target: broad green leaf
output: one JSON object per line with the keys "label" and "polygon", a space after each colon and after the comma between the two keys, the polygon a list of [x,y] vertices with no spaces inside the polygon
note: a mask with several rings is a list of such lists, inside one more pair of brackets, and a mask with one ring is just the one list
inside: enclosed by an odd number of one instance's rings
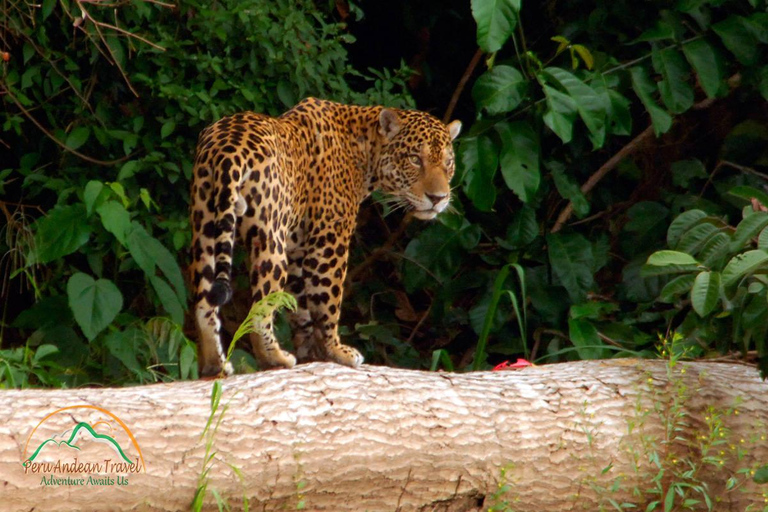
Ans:
{"label": "broad green leaf", "polygon": [[757,245],[757,249],[768,250],[768,227],[765,227],[760,233],[758,237],[758,241]]}
{"label": "broad green leaf", "polygon": [[562,88],[573,100],[580,116],[590,133],[590,139],[595,149],[600,148],[604,144],[606,129],[605,125],[606,111],[605,104],[600,96],[589,86],[580,80],[570,72],[561,68],[549,67],[542,72],[542,76],[549,82]]}
{"label": "broad green leaf", "polygon": [[521,249],[531,243],[539,234],[539,227],[536,220],[535,210],[528,205],[523,204],[521,208],[516,211],[507,229],[506,240],[497,239],[500,245],[509,250]]}
{"label": "broad green leaf", "polygon": [[756,470],[753,476],[753,481],[758,484],[762,485],[768,483],[768,464],[762,466]]}
{"label": "broad green leaf", "polygon": [[714,234],[720,231],[720,228],[707,222],[701,222],[686,232],[684,233],[676,247],[676,250],[694,255],[703,247]]}
{"label": "broad green leaf", "polygon": [[583,218],[589,212],[590,208],[589,203],[577,184],[574,179],[565,172],[564,165],[559,164],[559,162],[554,162],[548,166],[552,175],[554,182],[559,194],[564,198],[572,202],[574,211],[579,218]]}
{"label": "broad green leaf", "polygon": [[720,273],[705,271],[698,274],[691,290],[691,300],[693,309],[701,318],[705,317],[711,313],[717,305],[720,291]]}
{"label": "broad green leaf", "polygon": [[668,250],[660,250],[662,251],[657,251],[650,255],[647,261],[646,265],[657,266],[684,265],[697,265],[698,261],[691,255],[683,252]]}
{"label": "broad green leaf", "polygon": [[504,122],[495,124],[495,127],[501,138],[502,146],[500,157],[501,172],[507,186],[525,203],[530,202],[538,190],[541,178],[539,164],[539,141],[531,126],[526,122],[519,121],[511,123]]}
{"label": "broad green leaf", "polygon": [[673,182],[676,186],[687,188],[689,187],[691,180],[698,178],[699,179],[704,179],[708,177],[708,174],[704,166],[700,160],[696,159],[691,159],[687,160],[682,160],[675,162],[671,165],[671,170]]}
{"label": "broad green leaf", "polygon": [[731,188],[728,192],[728,194],[744,199],[750,203],[753,198],[758,200],[763,206],[768,207],[768,194],[756,188],[749,186],[738,186]]}
{"label": "broad green leaf", "polygon": [[685,112],[693,105],[694,99],[693,89],[688,82],[690,71],[688,65],[680,52],[675,47],[668,47],[661,50],[654,48],[652,55],[652,60],[654,68],[663,78],[657,85],[664,103],[672,113],[677,114]]}
{"label": "broad green leaf", "polygon": [[91,341],[112,322],[123,306],[123,298],[121,292],[113,282],[107,279],[94,280],[91,276],[83,273],[74,273],[67,282],[67,292],[69,304],[76,321],[89,341]]}
{"label": "broad green leaf", "polygon": [[695,71],[697,75],[699,83],[706,94],[708,98],[715,98],[720,90],[723,86],[726,75],[725,63],[721,52],[713,45],[705,39],[695,39],[684,44],[682,48],[686,58]]}
{"label": "broad green leaf", "polygon": [[165,139],[172,134],[175,129],[176,125],[175,121],[171,119],[164,122],[161,128],[161,138]]}
{"label": "broad green leaf", "polygon": [[149,277],[150,282],[158,296],[163,307],[171,316],[172,321],[182,326],[184,322],[184,309],[177,296],[169,284],[163,279],[156,275],[154,275]]}
{"label": "broad green leaf", "polygon": [[726,265],[722,273],[722,281],[725,288],[735,284],[742,278],[747,275],[751,274],[762,267],[765,267],[768,260],[768,253],[761,250],[751,250],[733,257]]}
{"label": "broad green leaf", "polygon": [[575,44],[570,48],[580,56],[587,68],[587,69],[592,70],[594,66],[594,58],[589,49],[584,46],[580,44]]}
{"label": "broad green leaf", "polygon": [[459,156],[463,169],[463,187],[464,191],[478,209],[482,211],[491,211],[496,199],[496,188],[493,181],[498,168],[498,156],[499,152],[493,139],[485,134],[481,136],[462,139],[459,149]]}
{"label": "broad green leaf", "polygon": [[667,132],[672,127],[672,117],[665,110],[658,106],[653,98],[655,90],[654,84],[648,76],[647,71],[641,67],[637,66],[630,69],[630,73],[632,78],[633,89],[640,99],[651,117],[652,126],[657,137]]}
{"label": "broad green leaf", "polygon": [[544,123],[561,139],[563,143],[569,143],[572,138],[573,124],[577,116],[577,111],[575,101],[568,95],[561,92],[556,89],[545,84],[543,87],[547,108],[543,116]]}
{"label": "broad green leaf", "polygon": [[758,42],[750,28],[743,17],[734,14],[729,16],[724,20],[712,25],[712,28],[721,39],[726,48],[733,53],[740,62],[747,66],[754,65],[758,60],[760,53]]}
{"label": "broad green leaf", "polygon": [[47,19],[52,12],[58,0],[43,0],[42,5],[42,17],[43,21]]}
{"label": "broad green leaf", "polygon": [[472,96],[478,108],[483,109],[490,114],[499,114],[509,112],[518,106],[525,96],[528,82],[516,68],[506,65],[498,65],[487,71],[478,78],[472,90]]}
{"label": "broad green leaf", "polygon": [[592,270],[593,262],[592,246],[588,240],[578,233],[555,233],[547,235],[548,254],[552,270],[566,289],[572,302],[577,303],[585,301],[587,291],[594,285]]}
{"label": "broad green leaf", "polygon": [[642,34],[632,41],[632,44],[642,42],[646,42],[670,40],[674,40],[675,36],[674,27],[666,20],[660,19],[649,29],[645,30]]}
{"label": "broad green leaf", "polygon": [[571,341],[576,348],[580,358],[584,360],[591,359],[600,359],[603,354],[603,348],[604,344],[600,338],[597,329],[589,320],[576,318],[569,318],[568,322],[569,330],[569,337]]}
{"label": "broad green leaf", "polygon": [[110,200],[99,206],[96,210],[100,217],[103,225],[106,230],[114,235],[122,245],[126,245],[126,237],[132,228],[129,212],[119,202]]}
{"label": "broad green leaf", "polygon": [[607,120],[609,127],[609,133],[616,135],[630,135],[632,132],[632,117],[630,111],[630,101],[615,90],[609,89],[608,94],[610,102],[610,110],[608,114]]}
{"label": "broad green leaf", "polygon": [[143,373],[145,369],[139,364],[137,357],[137,343],[142,339],[142,334],[140,330],[132,327],[122,331],[117,331],[109,333],[105,338],[104,342],[106,347],[110,354],[120,360],[126,368],[137,374]]}
{"label": "broad green leaf", "polygon": [[695,280],[696,275],[692,274],[684,274],[676,277],[667,283],[662,290],[659,296],[658,300],[662,302],[670,303],[674,302],[675,298],[683,294],[690,292]]}
{"label": "broad green leaf", "polygon": [[89,217],[93,213],[94,207],[99,196],[104,188],[104,184],[100,181],[92,180],[87,183],[84,192],[83,200],[86,207],[86,212]]}
{"label": "broad green leaf", "polygon": [[36,225],[35,242],[37,253],[37,262],[46,263],[73,253],[87,242],[91,233],[91,228],[87,219],[85,206],[81,204],[62,207],[57,207],[50,211],[47,216],[39,220]]}
{"label": "broad green leaf", "polygon": [[724,261],[726,257],[730,254],[731,236],[725,232],[722,231],[712,236],[699,253],[698,256],[704,266],[711,268],[719,267]]}
{"label": "broad green leaf", "polygon": [[707,217],[707,215],[703,210],[693,209],[682,213],[673,220],[668,229],[667,236],[667,245],[672,248],[676,248],[679,241],[683,234],[697,224],[703,219]]}
{"label": "broad green leaf", "polygon": [[738,225],[734,234],[730,248],[731,252],[736,252],[743,248],[768,225],[768,213],[759,211],[751,214],[744,218]]}
{"label": "broad green leaf", "polygon": [[471,0],[471,6],[472,14],[477,24],[477,43],[485,52],[495,52],[499,50],[513,33],[516,27],[522,0]]}
{"label": "broad green leaf", "polygon": [[75,150],[79,148],[88,141],[88,138],[91,134],[91,129],[86,126],[79,126],[71,131],[69,135],[67,135],[67,140],[65,143],[69,149]]}
{"label": "broad green leaf", "polygon": [[33,365],[39,363],[43,359],[48,356],[59,352],[60,350],[57,346],[49,344],[43,344],[38,347],[35,351],[32,361]]}
{"label": "broad green leaf", "polygon": [[174,256],[156,239],[150,235],[137,221],[131,223],[132,227],[126,238],[126,246],[139,267],[144,271],[148,278],[155,275],[156,268],[160,269],[173,287],[181,304],[186,304],[186,291],[181,270]]}

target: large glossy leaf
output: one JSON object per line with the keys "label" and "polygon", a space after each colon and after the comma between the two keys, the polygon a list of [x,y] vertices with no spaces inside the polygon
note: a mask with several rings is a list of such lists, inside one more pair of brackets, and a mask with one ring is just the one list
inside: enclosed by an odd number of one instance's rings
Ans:
{"label": "large glossy leaf", "polygon": [[156,275],[154,275],[149,277],[150,282],[158,297],[163,307],[170,315],[173,321],[180,325],[184,324],[184,307],[180,302],[178,297],[174,292],[170,285],[162,278]]}
{"label": "large glossy leaf", "polygon": [[502,146],[500,157],[501,173],[507,185],[525,204],[532,200],[538,189],[541,180],[539,162],[539,141],[534,131],[528,123],[520,121],[511,123],[504,122],[496,124],[496,129],[501,138]]}
{"label": "large glossy leaf", "polygon": [[153,237],[138,223],[134,221],[126,238],[126,246],[137,264],[145,273],[150,278],[155,275],[156,268],[160,269],[173,287],[181,304],[186,304],[186,291],[181,270],[175,258],[158,240]]}
{"label": "large glossy leaf", "polygon": [[697,224],[703,219],[707,217],[707,214],[703,211],[698,209],[694,209],[683,212],[674,219],[670,225],[667,232],[667,245],[673,249],[677,248],[678,243],[683,234]]}
{"label": "large glossy leaf", "polygon": [[695,71],[697,75],[699,83],[706,94],[709,98],[715,98],[723,86],[726,72],[724,59],[720,50],[705,39],[695,39],[684,44],[682,48],[686,58]]}
{"label": "large glossy leaf", "polygon": [[593,263],[592,245],[585,237],[576,233],[556,233],[547,235],[548,254],[552,270],[566,289],[572,302],[576,303],[581,302],[586,298],[586,292],[593,286],[594,282],[592,271]]}
{"label": "large glossy leaf", "polygon": [[705,271],[698,274],[695,279],[691,292],[691,300],[693,308],[699,316],[705,317],[711,313],[717,305],[720,292],[720,273]]}
{"label": "large glossy leaf", "polygon": [[513,216],[507,228],[506,240],[497,239],[498,243],[503,247],[510,250],[520,249],[531,243],[539,235],[539,227],[537,223],[534,209],[529,206],[524,204]]}
{"label": "large glossy leaf", "polygon": [[115,236],[119,240],[121,244],[125,245],[127,235],[132,228],[131,226],[130,215],[123,205],[116,201],[107,201],[96,209],[101,219],[104,228]]}
{"label": "large glossy leaf", "polygon": [[477,106],[491,114],[499,114],[509,112],[518,106],[524,97],[526,92],[528,83],[521,73],[516,68],[506,65],[497,65],[479,77],[472,88],[472,96]]}
{"label": "large glossy leaf", "polygon": [[579,218],[584,217],[589,211],[590,207],[589,203],[576,182],[573,178],[565,172],[565,166],[554,162],[548,166],[559,194],[564,198],[572,202],[574,211]]}
{"label": "large glossy leaf", "polygon": [[477,24],[477,44],[486,52],[497,52],[513,33],[516,26],[521,5],[521,0],[471,0],[471,6],[472,14]]}
{"label": "large glossy leaf", "polygon": [[640,99],[651,117],[652,126],[657,137],[662,134],[667,132],[672,126],[672,117],[656,103],[653,97],[656,88],[644,68],[637,66],[630,69],[630,73],[632,78],[633,89]]}
{"label": "large glossy leaf", "polygon": [[660,250],[662,251],[657,251],[650,255],[647,261],[647,265],[656,266],[685,265],[694,265],[698,264],[697,260],[689,254],[683,252],[668,250]]}
{"label": "large glossy leaf", "polygon": [[499,152],[493,139],[485,134],[480,136],[462,139],[459,151],[460,160],[463,167],[463,187],[464,191],[478,209],[482,211],[491,211],[495,202],[497,193],[494,180],[498,167],[498,156]]}
{"label": "large glossy leaf", "polygon": [[76,321],[89,341],[93,340],[96,336],[112,322],[123,306],[123,298],[121,292],[113,282],[107,279],[94,280],[91,276],[83,273],[76,273],[69,278],[67,285],[67,292],[69,305]]}
{"label": "large glossy leaf", "polygon": [[57,207],[50,211],[47,216],[38,221],[36,225],[35,241],[37,252],[37,262],[46,263],[57,259],[76,251],[88,241],[91,233],[91,228],[87,218],[85,206],[81,204],[62,207]]}
{"label": "large glossy leaf", "polygon": [[606,105],[602,98],[589,86],[576,77],[573,73],[561,68],[551,67],[543,69],[542,76],[549,82],[559,87],[573,99],[580,117],[589,130],[589,135],[595,149],[600,148],[604,144],[606,131],[605,121],[606,117]]}
{"label": "large glossy leaf", "polygon": [[759,58],[761,49],[758,44],[758,41],[745,19],[737,15],[730,15],[724,20],[712,25],[712,28],[721,39],[728,50],[731,51],[742,64],[749,66],[755,64]]}
{"label": "large glossy leaf", "polygon": [[734,234],[730,249],[735,252],[741,249],[750,242],[752,238],[756,237],[768,224],[768,213],[759,211],[751,214],[744,218],[738,225]]}
{"label": "large glossy leaf", "polygon": [[702,249],[711,237],[721,229],[716,226],[707,222],[701,222],[683,234],[675,250],[687,253],[695,256],[701,248]]}
{"label": "large glossy leaf", "polygon": [[65,143],[68,148],[72,150],[77,150],[86,143],[90,135],[90,129],[87,127],[78,127],[74,129],[68,135]]}
{"label": "large glossy leaf", "polygon": [[652,55],[652,60],[655,70],[662,76],[662,80],[657,84],[663,101],[666,106],[672,113],[679,114],[685,112],[693,105],[694,99],[693,89],[688,82],[690,71],[688,65],[680,52],[674,47],[668,47],[661,50],[654,48]]}
{"label": "large glossy leaf", "polygon": [[604,349],[602,348],[604,344],[600,338],[596,328],[588,319],[574,318],[569,318],[568,322],[569,330],[569,338],[576,348],[580,358],[584,360],[591,359],[600,359],[603,355]]}
{"label": "large glossy leaf", "polygon": [[719,268],[722,264],[730,252],[730,248],[732,237],[727,233],[721,231],[710,238],[701,250],[698,255],[703,265],[709,268]]}
{"label": "large glossy leaf", "polygon": [[565,94],[550,86],[543,85],[547,109],[543,115],[544,123],[561,139],[563,143],[568,143],[572,140],[573,125],[577,116],[577,111],[575,102],[569,95]]}
{"label": "large glossy leaf", "polygon": [[724,286],[728,287],[735,284],[744,277],[768,265],[768,253],[762,250],[752,250],[735,256],[727,263],[722,273],[722,281]]}
{"label": "large glossy leaf", "polygon": [[672,303],[679,296],[683,294],[689,293],[694,283],[696,276],[695,274],[684,274],[676,277],[667,283],[662,290],[659,296],[658,301],[665,302]]}

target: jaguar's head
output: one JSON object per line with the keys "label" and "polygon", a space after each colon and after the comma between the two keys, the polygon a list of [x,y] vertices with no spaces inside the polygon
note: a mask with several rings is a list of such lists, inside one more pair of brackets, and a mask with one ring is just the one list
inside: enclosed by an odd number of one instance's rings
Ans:
{"label": "jaguar's head", "polygon": [[432,219],[446,208],[450,201],[450,181],[455,171],[455,161],[452,143],[461,130],[461,123],[457,120],[446,125],[432,115],[417,111],[407,111],[383,108],[379,115],[379,134],[383,138],[379,158],[379,187],[396,202],[414,211],[414,216],[420,219]]}

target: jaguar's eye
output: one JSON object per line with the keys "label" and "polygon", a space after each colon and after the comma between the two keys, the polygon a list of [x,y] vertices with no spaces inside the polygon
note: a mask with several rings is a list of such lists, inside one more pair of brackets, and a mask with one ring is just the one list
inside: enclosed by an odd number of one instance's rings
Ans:
{"label": "jaguar's eye", "polygon": [[417,167],[421,167],[421,158],[417,155],[412,155],[408,157],[408,161],[413,165]]}

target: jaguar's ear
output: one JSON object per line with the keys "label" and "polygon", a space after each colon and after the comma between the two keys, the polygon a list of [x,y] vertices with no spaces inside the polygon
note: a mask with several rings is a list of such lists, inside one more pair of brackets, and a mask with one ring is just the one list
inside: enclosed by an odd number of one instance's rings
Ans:
{"label": "jaguar's ear", "polygon": [[390,142],[401,129],[401,122],[397,115],[394,111],[385,108],[381,110],[379,117],[379,133],[387,138]]}
{"label": "jaguar's ear", "polygon": [[458,120],[455,120],[450,123],[447,126],[451,139],[451,140],[455,140],[460,133],[462,127],[462,123]]}

